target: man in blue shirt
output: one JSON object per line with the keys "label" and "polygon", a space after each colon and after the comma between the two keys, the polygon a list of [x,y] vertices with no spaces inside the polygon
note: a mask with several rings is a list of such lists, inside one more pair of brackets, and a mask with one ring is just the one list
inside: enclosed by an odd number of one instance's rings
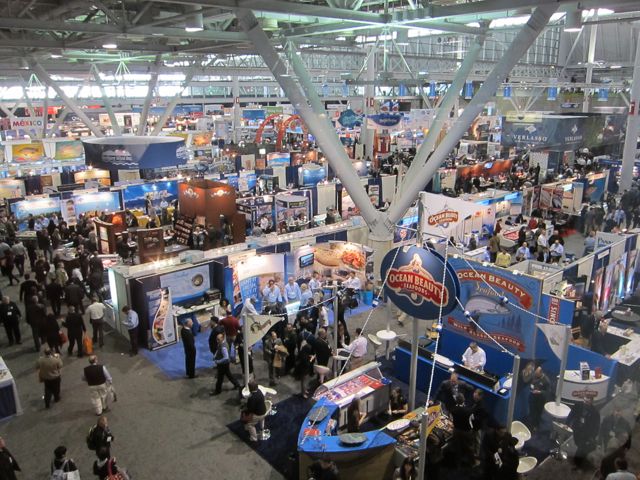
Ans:
{"label": "man in blue shirt", "polygon": [[214,355],[214,359],[217,371],[217,376],[215,390],[210,392],[210,395],[217,395],[221,393],[224,377],[228,378],[234,386],[234,388],[239,390],[241,387],[237,380],[232,375],[230,371],[230,361],[229,352],[223,334],[219,334],[217,338],[218,347]]}
{"label": "man in blue shirt", "polygon": [[262,291],[264,301],[265,303],[265,307],[269,307],[274,305],[279,302],[282,302],[282,298],[280,290],[273,279],[268,281],[268,286],[264,288],[263,293]]}
{"label": "man in blue shirt", "polygon": [[122,308],[122,312],[127,316],[122,320],[122,324],[127,328],[130,340],[131,349],[130,350],[130,356],[138,355],[138,331],[139,321],[138,314],[132,310],[130,306],[126,305]]}
{"label": "man in blue shirt", "polygon": [[287,283],[284,288],[287,303],[290,303],[301,300],[301,290],[299,286],[295,281],[294,277],[290,276]]}

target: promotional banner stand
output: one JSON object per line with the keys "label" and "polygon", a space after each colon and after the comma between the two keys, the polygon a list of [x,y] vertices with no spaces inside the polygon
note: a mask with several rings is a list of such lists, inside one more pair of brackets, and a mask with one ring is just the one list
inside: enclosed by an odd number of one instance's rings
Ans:
{"label": "promotional banner stand", "polygon": [[[418,328],[419,321],[416,317],[411,317],[413,322],[412,334],[411,355],[410,375],[409,392],[409,410],[415,410],[415,405],[417,378],[418,348],[418,335],[419,337]],[[435,359],[434,364],[431,368],[435,368]]]}
{"label": "promotional banner stand", "polygon": [[[338,350],[338,318],[339,304],[340,300],[338,296],[338,289],[337,285],[332,286],[333,304],[334,315],[333,336],[333,350],[337,356]],[[333,365],[333,372],[334,378],[338,376],[340,372],[338,368],[339,362],[334,358]]]}
{"label": "promotional banner stand", "polygon": [[519,355],[515,355],[513,358],[512,381],[511,390],[511,394],[509,400],[507,414],[507,425],[510,432],[513,419],[515,405],[516,395],[518,385],[520,369],[520,361],[521,359]]}

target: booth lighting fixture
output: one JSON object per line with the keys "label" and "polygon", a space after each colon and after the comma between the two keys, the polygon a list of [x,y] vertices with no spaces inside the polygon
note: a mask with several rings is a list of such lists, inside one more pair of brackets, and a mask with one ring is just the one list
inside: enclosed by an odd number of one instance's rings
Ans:
{"label": "booth lighting fixture", "polygon": [[502,296],[500,300],[500,305],[502,306],[506,306],[509,302],[508,298],[506,296]]}
{"label": "booth lighting fixture", "polygon": [[465,310],[464,313],[464,315],[466,318],[471,320],[472,318],[472,317],[471,313],[467,310]]}
{"label": "booth lighting fixture", "polygon": [[481,264],[485,267],[489,266],[489,262],[484,262]]}
{"label": "booth lighting fixture", "polygon": [[571,10],[566,12],[565,19],[564,32],[578,32],[582,30],[582,11],[576,8],[577,9]]}
{"label": "booth lighting fixture", "polygon": [[107,42],[109,43],[105,43],[101,46],[105,49],[117,49],[117,44],[113,42]]}
{"label": "booth lighting fixture", "polygon": [[613,70],[616,69],[620,69],[623,67],[620,65],[611,65],[609,68]]}
{"label": "booth lighting fixture", "polygon": [[437,332],[441,332],[443,328],[443,327],[442,323],[438,323],[434,328]]}
{"label": "booth lighting fixture", "polygon": [[458,259],[459,257],[459,255],[458,254],[454,254],[453,257],[454,259]]}

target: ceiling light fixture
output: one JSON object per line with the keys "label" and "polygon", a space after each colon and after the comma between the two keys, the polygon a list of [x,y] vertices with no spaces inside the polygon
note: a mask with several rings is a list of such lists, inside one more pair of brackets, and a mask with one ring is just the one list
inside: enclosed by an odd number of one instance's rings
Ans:
{"label": "ceiling light fixture", "polygon": [[109,42],[104,44],[101,46],[105,49],[117,49],[117,44],[113,42]]}
{"label": "ceiling light fixture", "polygon": [[397,45],[409,45],[408,36],[408,30],[406,29],[400,29],[396,31],[396,39],[395,41]]}
{"label": "ceiling light fixture", "polygon": [[622,67],[622,65],[611,65],[609,68],[613,70],[614,69],[621,69]]}
{"label": "ceiling light fixture", "polygon": [[204,23],[202,9],[201,7],[193,6],[188,10],[192,11],[190,15],[186,17],[185,22],[185,31],[190,33],[202,31],[204,30]]}
{"label": "ceiling light fixture", "polygon": [[564,32],[578,32],[582,30],[582,11],[576,8],[577,9],[570,10],[566,12],[565,19]]}

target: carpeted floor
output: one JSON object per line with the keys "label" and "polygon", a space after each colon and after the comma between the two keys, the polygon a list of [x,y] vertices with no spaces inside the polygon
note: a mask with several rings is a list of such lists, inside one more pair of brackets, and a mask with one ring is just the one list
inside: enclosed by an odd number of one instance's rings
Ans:
{"label": "carpeted floor", "polygon": [[249,443],[248,435],[241,421],[237,420],[227,425],[227,428],[247,444],[264,459],[287,480],[298,480],[297,449],[297,441],[300,428],[313,402],[305,399],[298,395],[294,395],[276,404],[277,415],[267,417],[265,425],[271,432],[271,439],[264,441],[259,441],[256,446]]}

